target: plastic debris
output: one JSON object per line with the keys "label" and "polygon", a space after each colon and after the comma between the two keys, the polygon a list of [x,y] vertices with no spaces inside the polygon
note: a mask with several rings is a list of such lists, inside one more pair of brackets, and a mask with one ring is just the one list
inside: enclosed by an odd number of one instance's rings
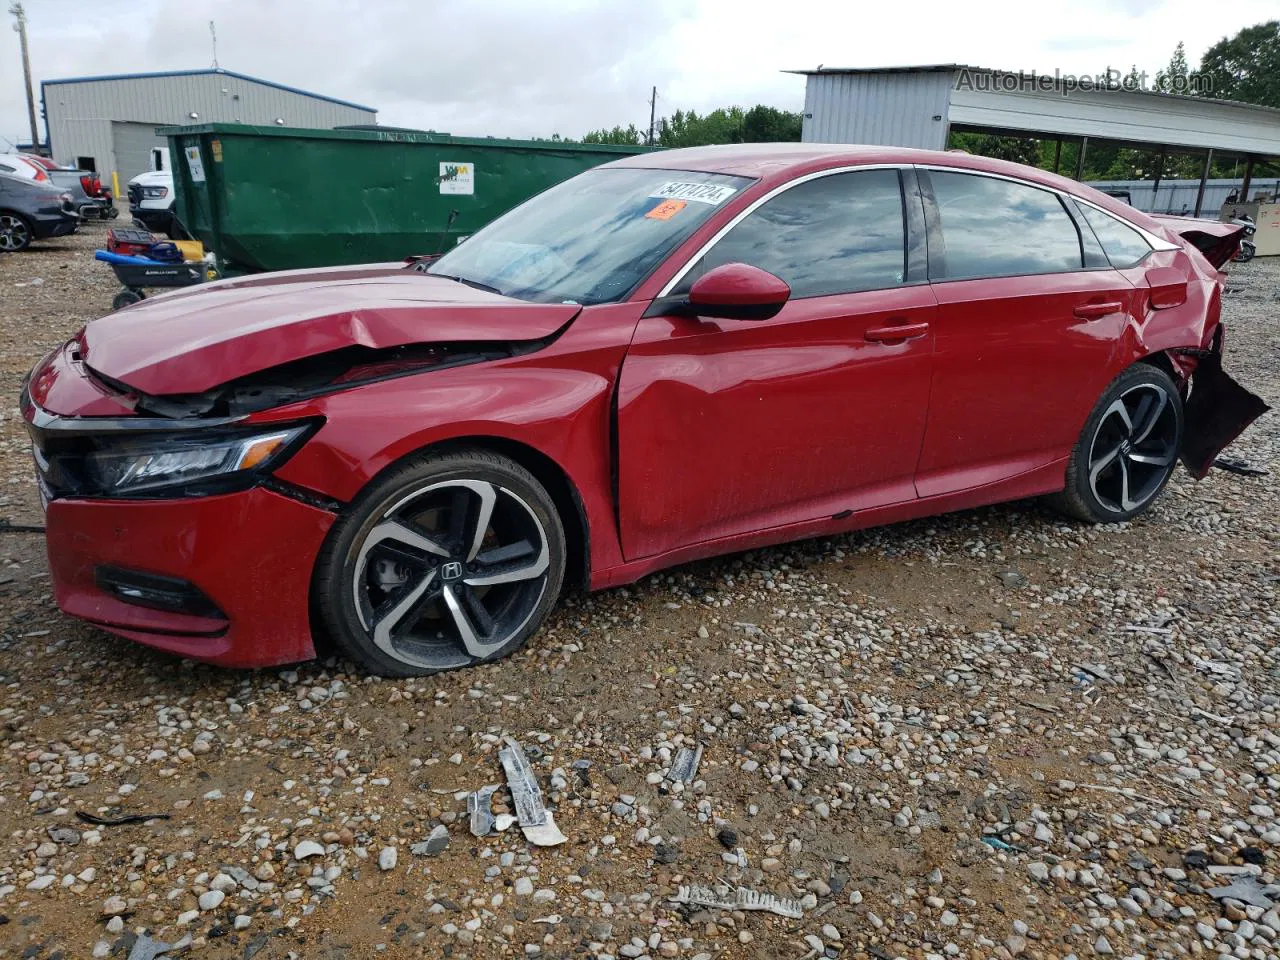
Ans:
{"label": "plastic debris", "polygon": [[747,888],[718,885],[713,888],[700,885],[681,885],[671,900],[675,903],[732,910],[753,911],[765,911],[793,919],[800,919],[803,915],[803,909],[798,901],[752,890]]}
{"label": "plastic debris", "polygon": [[537,781],[524,752],[518,742],[509,736],[503,738],[506,745],[499,750],[499,760],[504,770],[516,809],[518,821],[526,838],[532,843],[539,846],[552,846],[564,843],[567,839],[555,824],[552,814],[545,807]]}
{"label": "plastic debris", "polygon": [[1280,887],[1265,887],[1252,876],[1240,876],[1228,886],[1217,887],[1206,890],[1207,895],[1219,900],[1232,899],[1267,911],[1277,904],[1268,896],[1268,891],[1274,895],[1280,895]]}
{"label": "plastic debris", "polygon": [[1219,456],[1213,463],[1214,467],[1239,475],[1256,477],[1268,475],[1269,471],[1265,468],[1237,458]]}
{"label": "plastic debris", "polygon": [[164,955],[173,945],[157,941],[143,933],[138,935],[128,956],[127,960],[154,960]]}
{"label": "plastic debris", "polygon": [[449,846],[449,836],[447,827],[439,823],[431,832],[426,840],[410,845],[410,852],[416,856],[432,856],[442,852]]}
{"label": "plastic debris", "polygon": [[695,779],[697,770],[704,747],[700,744],[694,749],[683,747],[679,748],[664,779],[671,784],[682,783],[690,783]]}
{"label": "plastic debris", "polygon": [[1014,845],[1012,845],[997,837],[990,836],[980,838],[980,842],[996,850],[1014,852],[1023,852],[1024,848]]}
{"label": "plastic debris", "polygon": [[491,798],[498,788],[498,785],[488,785],[469,795],[467,799],[467,808],[470,815],[470,831],[474,837],[486,837],[492,830],[495,824],[495,818],[491,808]]}
{"label": "plastic debris", "polygon": [[152,820],[169,820],[171,815],[163,813],[143,814],[134,814],[111,818],[101,817],[78,810],[75,815],[78,820],[84,823],[97,826],[115,826],[142,823]]}
{"label": "plastic debris", "polygon": [[1190,849],[1185,852],[1183,856],[1183,865],[1188,869],[1198,869],[1202,870],[1208,867],[1209,863],[1207,852],[1202,849]]}

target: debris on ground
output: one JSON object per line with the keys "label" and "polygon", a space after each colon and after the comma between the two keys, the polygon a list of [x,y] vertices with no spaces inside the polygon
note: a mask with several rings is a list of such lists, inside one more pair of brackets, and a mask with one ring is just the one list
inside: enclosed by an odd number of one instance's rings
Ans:
{"label": "debris on ground", "polygon": [[498,785],[488,785],[468,796],[467,807],[470,819],[470,832],[477,838],[487,836],[493,829],[495,825],[495,816],[492,810],[491,805],[493,794],[499,789]]}
{"label": "debris on ground", "polygon": [[164,813],[134,814],[111,817],[102,817],[82,811],[76,811],[75,815],[77,819],[86,824],[109,827],[133,824],[140,824],[155,820],[169,820],[172,815]]}
{"label": "debris on ground", "polygon": [[1219,469],[1239,475],[1253,477],[1260,477],[1267,476],[1269,472],[1266,468],[1238,458],[1223,456],[1219,456],[1214,461],[1213,466]]}
{"label": "debris on ground", "polygon": [[664,781],[668,786],[673,787],[693,782],[696,777],[697,771],[703,752],[703,746],[700,742],[695,748],[680,747],[673,758],[669,769],[665,775]]}
{"label": "debris on ground", "polygon": [[556,825],[552,814],[545,807],[536,777],[520,744],[509,736],[504,738],[504,745],[499,752],[499,759],[507,778],[518,821],[527,840],[538,846],[553,846],[564,843],[567,839]]}
{"label": "debris on ground", "polygon": [[449,837],[448,828],[442,824],[438,824],[432,830],[426,840],[411,845],[410,852],[416,856],[434,856],[443,852],[449,847]]}
{"label": "debris on ground", "polygon": [[772,912],[780,916],[796,919],[802,918],[804,912],[799,901],[775,896],[742,887],[689,885],[681,885],[670,900],[674,903],[731,910]]}
{"label": "debris on ground", "polygon": [[1266,910],[1273,908],[1276,904],[1272,897],[1280,898],[1280,885],[1263,886],[1253,875],[1238,876],[1230,885],[1211,888],[1204,891],[1216,900],[1233,900]]}
{"label": "debris on ground", "polygon": [[126,960],[155,960],[166,957],[166,952],[172,949],[174,945],[154,940],[145,933],[141,933],[136,938]]}

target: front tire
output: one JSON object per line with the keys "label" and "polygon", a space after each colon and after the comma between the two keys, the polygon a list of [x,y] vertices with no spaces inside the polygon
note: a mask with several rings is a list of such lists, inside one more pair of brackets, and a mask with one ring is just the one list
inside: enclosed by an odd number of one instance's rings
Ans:
{"label": "front tire", "polygon": [[1151,364],[1139,363],[1121,373],[1103,392],[1068,460],[1065,489],[1054,501],[1060,510],[1079,519],[1096,523],[1124,522],[1146,511],[1160,494],[1176,466],[1184,427],[1183,400],[1175,383],[1166,372]]}
{"label": "front tire", "polygon": [[500,659],[516,650],[537,630],[557,600],[565,571],[566,545],[562,522],[548,493],[530,473],[512,460],[483,450],[421,455],[389,470],[361,493],[330,533],[316,566],[312,595],[319,622],[339,649],[373,674],[396,677],[424,675]]}

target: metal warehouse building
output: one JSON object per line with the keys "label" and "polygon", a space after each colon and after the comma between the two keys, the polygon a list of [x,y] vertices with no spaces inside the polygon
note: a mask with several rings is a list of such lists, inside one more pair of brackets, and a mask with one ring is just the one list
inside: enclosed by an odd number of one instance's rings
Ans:
{"label": "metal warehouse building", "polygon": [[42,83],[42,97],[48,147],[55,161],[97,171],[107,179],[114,172],[122,185],[134,176],[150,169],[150,148],[167,144],[154,133],[157,126],[213,122],[229,122],[311,128],[324,128],[377,122],[375,109],[221,69],[214,69],[49,80]]}
{"label": "metal warehouse building", "polygon": [[[1244,164],[1243,194],[1249,194],[1254,163],[1280,157],[1280,109],[1214,99],[1141,90],[1112,89],[1088,79],[1049,74],[1017,73],[954,64],[879,68],[824,68],[789,71],[807,76],[802,135],[804,141],[876,144],[944,150],[951,131],[1035,137],[1081,144],[1075,177],[1080,177],[1090,139],[1166,152],[1186,152],[1204,156],[1203,172],[1194,207],[1200,213],[1212,158],[1238,158]],[[1158,190],[1162,176],[1158,169],[1153,185]]]}

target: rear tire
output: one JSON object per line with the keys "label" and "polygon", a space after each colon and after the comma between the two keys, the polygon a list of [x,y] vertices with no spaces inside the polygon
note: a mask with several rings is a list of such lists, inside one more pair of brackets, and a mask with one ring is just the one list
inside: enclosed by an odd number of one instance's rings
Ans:
{"label": "rear tire", "polygon": [[418,676],[489,662],[513,653],[534,634],[558,599],[565,571],[566,545],[562,522],[548,493],[527,470],[505,457],[479,449],[416,456],[371,482],[332,529],[318,560],[312,587],[313,606],[320,625],[339,650],[371,673],[391,677]]}
{"label": "rear tire", "polygon": [[1069,459],[1064,492],[1050,499],[1056,508],[1080,520],[1096,523],[1122,522],[1144,513],[1160,494],[1176,466],[1184,426],[1183,401],[1176,384],[1166,372],[1149,363],[1138,363],[1118,375],[1104,392],[1091,413]]}

